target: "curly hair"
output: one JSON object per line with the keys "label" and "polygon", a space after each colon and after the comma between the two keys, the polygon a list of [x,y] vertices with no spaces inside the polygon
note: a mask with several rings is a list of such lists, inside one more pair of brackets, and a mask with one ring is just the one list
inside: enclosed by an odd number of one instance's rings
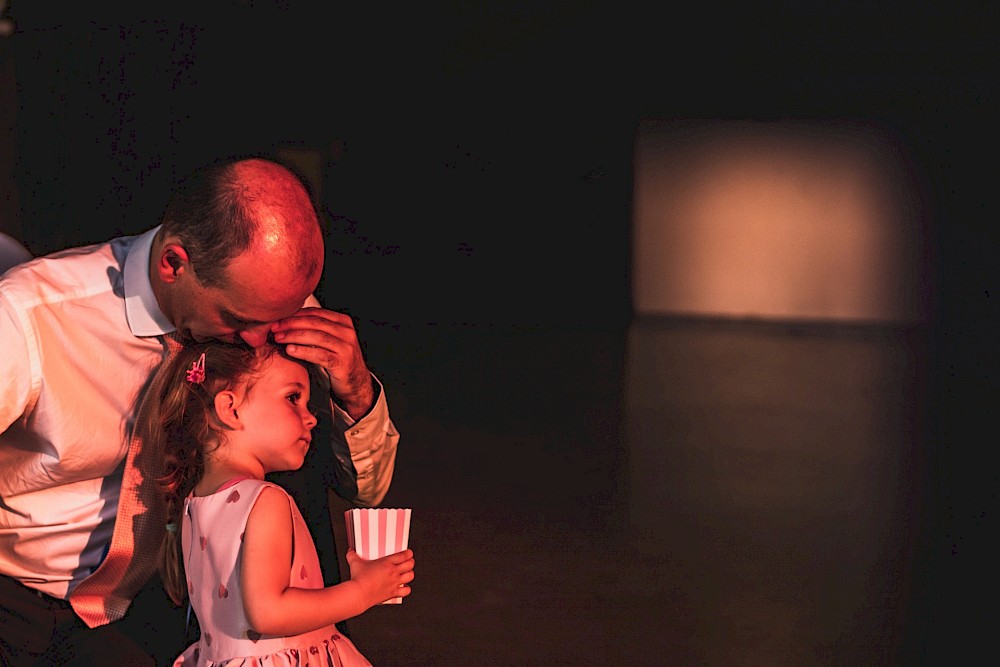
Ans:
{"label": "curly hair", "polygon": [[[249,390],[269,359],[275,354],[283,354],[282,348],[270,345],[255,349],[248,346],[211,341],[187,344],[167,362],[166,380],[151,400],[148,422],[142,425],[144,442],[163,453],[164,475],[158,480],[166,502],[168,528],[162,545],[160,562],[161,576],[168,594],[176,604],[181,604],[187,596],[179,532],[185,500],[204,473],[204,457],[223,442],[225,436],[215,412],[214,401],[217,393],[242,387]],[[187,381],[185,371],[205,353],[205,378],[200,384]]]}

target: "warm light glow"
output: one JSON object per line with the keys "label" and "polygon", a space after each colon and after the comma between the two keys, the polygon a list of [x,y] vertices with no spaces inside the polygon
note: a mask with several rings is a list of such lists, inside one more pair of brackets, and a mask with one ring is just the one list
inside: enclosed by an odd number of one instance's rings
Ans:
{"label": "warm light glow", "polygon": [[838,320],[916,323],[927,318],[930,294],[926,292],[924,224],[911,178],[885,138],[864,128],[819,126],[800,123],[719,123],[645,123],[639,130],[635,159],[633,303],[638,314],[686,314],[795,320]]}

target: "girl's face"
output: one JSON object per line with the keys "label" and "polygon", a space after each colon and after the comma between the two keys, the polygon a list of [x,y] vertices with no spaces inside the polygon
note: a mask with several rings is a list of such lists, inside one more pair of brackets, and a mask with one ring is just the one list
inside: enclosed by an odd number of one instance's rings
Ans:
{"label": "girl's face", "polygon": [[302,465],[311,441],[311,429],[318,423],[307,407],[309,396],[309,376],[304,366],[276,354],[266,360],[259,376],[248,391],[244,393],[237,409],[243,426],[236,439],[246,454],[258,459],[265,473],[298,469]]}

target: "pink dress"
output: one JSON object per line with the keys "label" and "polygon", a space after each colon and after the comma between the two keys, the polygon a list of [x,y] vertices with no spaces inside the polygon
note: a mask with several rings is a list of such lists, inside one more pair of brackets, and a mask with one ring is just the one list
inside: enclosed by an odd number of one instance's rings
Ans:
{"label": "pink dress", "polygon": [[322,588],[324,584],[317,554],[309,531],[294,501],[281,487],[260,480],[244,479],[203,497],[190,497],[186,500],[182,528],[184,562],[191,602],[201,627],[201,638],[176,659],[174,667],[268,667],[277,666],[372,667],[350,640],[339,633],[334,625],[301,635],[285,636],[262,635],[250,627],[244,612],[240,587],[241,545],[248,517],[261,491],[266,487],[278,488],[288,499],[293,521],[293,558],[289,575],[289,585],[301,588]]}

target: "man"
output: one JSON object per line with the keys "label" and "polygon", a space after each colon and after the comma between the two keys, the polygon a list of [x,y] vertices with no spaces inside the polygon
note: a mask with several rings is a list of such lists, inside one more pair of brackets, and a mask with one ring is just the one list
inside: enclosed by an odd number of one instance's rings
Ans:
{"label": "man", "polygon": [[[326,448],[328,465],[337,468],[329,482],[359,505],[376,505],[384,496],[391,480],[398,439],[381,388],[367,368],[350,317],[322,309],[312,295],[319,282],[324,260],[323,240],[315,210],[303,184],[292,172],[269,160],[251,159],[211,166],[194,174],[170,201],[159,226],[141,235],[58,253],[12,268],[0,281],[0,494],[0,664],[154,664],[144,634],[173,632],[173,628],[134,627],[135,604],[122,621],[111,618],[81,620],[77,590],[105,558],[114,527],[137,399],[168,350],[167,334],[260,346],[270,337],[286,346],[289,354],[321,366],[329,379],[332,448]],[[135,544],[136,554],[157,550],[158,543]],[[167,643],[183,647],[184,636]]]}

